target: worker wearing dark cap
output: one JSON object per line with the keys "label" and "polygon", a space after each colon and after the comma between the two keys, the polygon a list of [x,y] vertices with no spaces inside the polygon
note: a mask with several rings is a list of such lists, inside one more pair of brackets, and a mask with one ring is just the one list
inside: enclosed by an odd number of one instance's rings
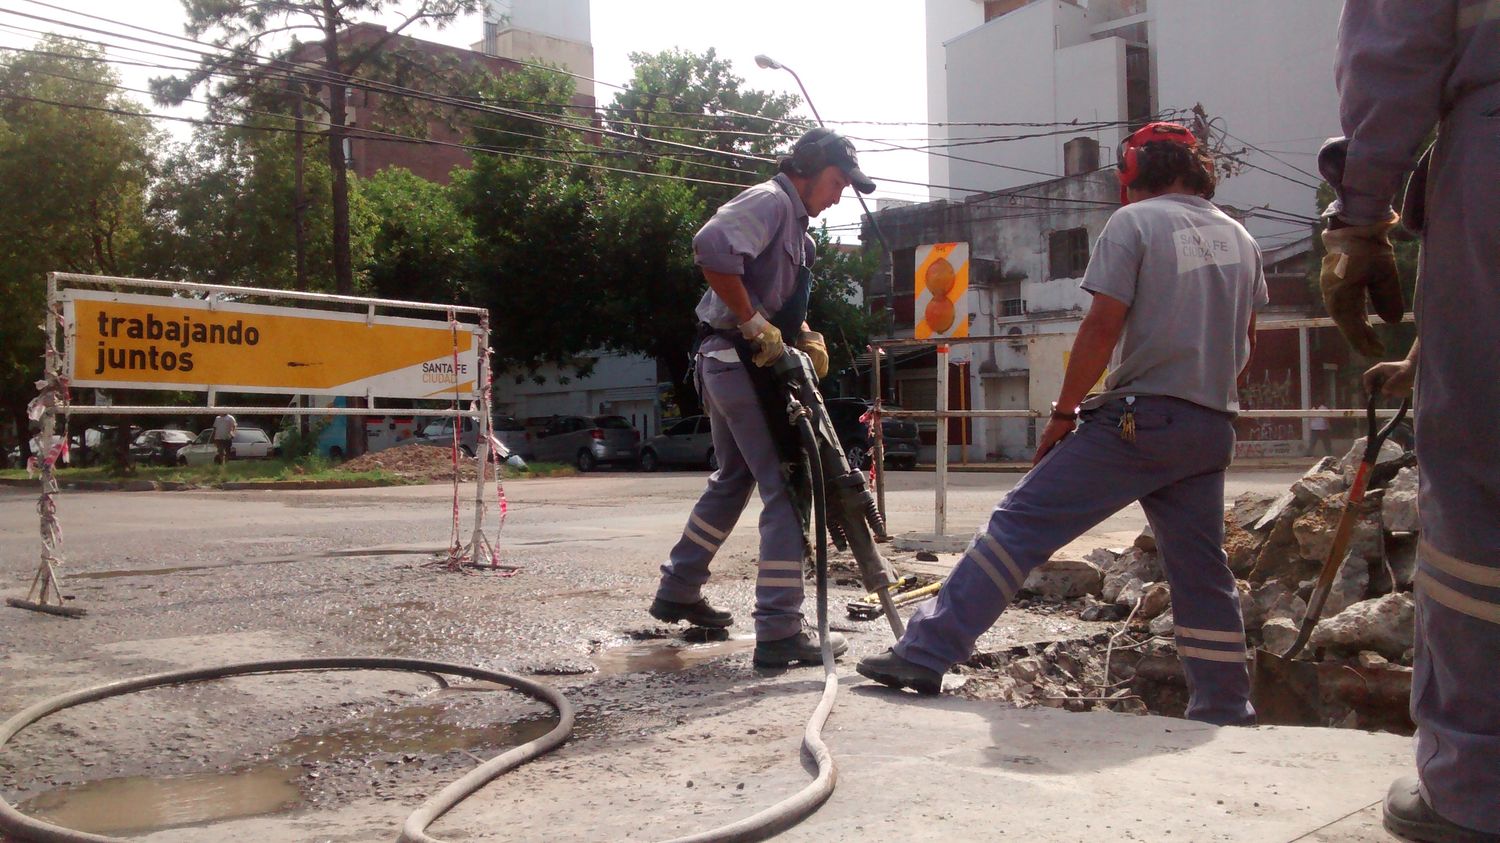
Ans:
{"label": "worker wearing dark cap", "polygon": [[[807,132],[779,162],[776,177],[748,189],[719,208],[693,239],[695,259],[710,285],[695,309],[700,325],[695,367],[696,384],[711,421],[713,446],[718,465],[665,564],[651,615],[660,620],[723,629],[733,624],[731,614],[710,605],[701,594],[713,558],[734,527],[753,490],[758,487],[762,505],[754,622],[757,642],[753,661],[760,667],[781,667],[821,660],[819,644],[802,629],[803,569],[807,543],[783,465],[795,459],[795,443],[783,406],[777,405],[770,366],[792,347],[808,356],[820,378],[827,373],[828,357],[823,338],[806,324],[814,249],[808,221],[834,205],[848,186],[867,194],[876,186],[859,168],[853,145],[835,132],[820,128]],[[835,655],[848,648],[842,636],[829,635]]]}
{"label": "worker wearing dark cap", "polygon": [[1426,843],[1500,843],[1500,611],[1500,437],[1495,436],[1500,386],[1492,361],[1500,342],[1500,115],[1500,3],[1493,0],[1348,0],[1341,19],[1335,68],[1344,137],[1326,143],[1318,164],[1338,198],[1327,208],[1321,285],[1326,306],[1353,347],[1374,358],[1385,350],[1368,323],[1368,300],[1385,321],[1399,320],[1404,310],[1389,232],[1399,222],[1392,201],[1434,127],[1438,138],[1406,190],[1402,218],[1407,228],[1423,236],[1415,316],[1420,344],[1402,365],[1379,365],[1366,379],[1372,389],[1383,376],[1387,393],[1409,390],[1415,368],[1415,440],[1420,483],[1411,714],[1416,726],[1416,774],[1395,781],[1384,800],[1384,826],[1404,839]]}
{"label": "worker wearing dark cap", "polygon": [[[1187,717],[1216,724],[1253,724],[1245,638],[1236,583],[1223,550],[1225,473],[1233,454],[1238,377],[1246,367],[1253,347],[1255,311],[1269,301],[1259,248],[1243,227],[1210,203],[1216,180],[1213,159],[1185,126],[1153,122],[1129,136],[1119,148],[1118,173],[1124,206],[1113,214],[1099,236],[1081,286],[1095,296],[1074,343],[1052,418],[1040,434],[1033,470],[998,504],[934,599],[919,606],[894,650],[861,660],[858,672],[888,685],[938,694],[944,671],[971,656],[977,638],[993,625],[1033,571],[1061,547],[1132,502],[1139,501],[1154,530],[1173,598],[1176,643],[1190,690]],[[1098,394],[1088,395],[1118,347],[1119,360]]]}

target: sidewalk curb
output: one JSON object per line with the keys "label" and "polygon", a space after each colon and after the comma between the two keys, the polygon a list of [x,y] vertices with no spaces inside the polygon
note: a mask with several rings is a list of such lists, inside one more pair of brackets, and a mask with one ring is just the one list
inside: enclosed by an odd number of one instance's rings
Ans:
{"label": "sidewalk curb", "polygon": [[[71,491],[107,491],[132,492],[190,491],[219,490],[223,491],[274,490],[286,491],[355,489],[409,485],[397,482],[369,480],[288,481],[234,481],[215,484],[196,484],[177,481],[133,480],[63,480],[58,482],[61,489]],[[37,489],[38,481],[34,479],[0,478],[0,487],[27,488]]]}

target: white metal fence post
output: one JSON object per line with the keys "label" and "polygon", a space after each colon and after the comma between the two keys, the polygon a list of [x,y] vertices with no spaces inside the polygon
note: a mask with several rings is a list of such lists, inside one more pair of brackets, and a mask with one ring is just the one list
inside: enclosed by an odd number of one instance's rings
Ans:
{"label": "white metal fence post", "polygon": [[940,343],[936,348],[937,367],[936,376],[937,383],[935,408],[937,417],[935,473],[935,537],[941,539],[946,533],[946,490],[948,459],[948,376],[949,345]]}

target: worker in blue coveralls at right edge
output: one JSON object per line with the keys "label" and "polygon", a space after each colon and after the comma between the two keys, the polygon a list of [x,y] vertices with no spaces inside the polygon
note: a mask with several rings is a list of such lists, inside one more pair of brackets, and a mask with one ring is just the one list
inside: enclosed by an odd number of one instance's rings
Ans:
{"label": "worker in blue coveralls at right edge", "polygon": [[1366,319],[1366,295],[1384,319],[1400,318],[1402,304],[1388,232],[1399,220],[1391,201],[1435,126],[1438,139],[1417,165],[1403,204],[1405,226],[1423,236],[1415,314],[1419,341],[1405,362],[1379,364],[1366,374],[1366,387],[1396,394],[1409,390],[1414,369],[1420,523],[1411,714],[1417,726],[1415,775],[1396,780],[1384,802],[1384,825],[1393,834],[1422,843],[1500,843],[1500,421],[1500,377],[1495,364],[1500,345],[1500,3],[1495,0],[1348,0],[1342,14],[1336,68],[1343,138],[1331,140],[1319,156],[1320,169],[1338,195],[1327,211],[1322,288],[1329,311],[1354,347],[1372,358],[1384,351]]}
{"label": "worker in blue coveralls at right edge", "polygon": [[[1216,184],[1214,161],[1194,135],[1178,124],[1152,122],[1122,142],[1117,161],[1123,203],[1100,233],[1081,285],[1094,297],[1077,335],[1051,419],[1041,435],[1034,468],[997,506],[935,597],[918,608],[893,651],[861,660],[858,672],[887,685],[938,694],[944,671],[971,656],[977,638],[993,625],[1033,569],[1087,530],[1136,500],[1141,503],[1156,535],[1173,598],[1176,642],[1190,689],[1187,717],[1220,725],[1254,724],[1245,637],[1236,583],[1223,550],[1225,476],[1234,448],[1233,420],[1239,408],[1237,384],[1253,352],[1255,311],[1269,302],[1261,255],[1247,231],[1210,202]],[[1119,359],[1100,394],[1085,397],[1105,370],[1118,344]]]}

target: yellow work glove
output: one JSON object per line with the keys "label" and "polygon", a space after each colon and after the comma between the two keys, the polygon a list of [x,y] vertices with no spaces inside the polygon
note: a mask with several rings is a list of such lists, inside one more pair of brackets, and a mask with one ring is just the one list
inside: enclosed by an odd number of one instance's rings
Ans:
{"label": "yellow work glove", "polygon": [[1393,213],[1390,219],[1379,223],[1325,230],[1321,236],[1328,251],[1321,265],[1320,286],[1326,309],[1352,347],[1366,356],[1379,357],[1383,352],[1383,346],[1367,320],[1366,296],[1373,302],[1376,313],[1387,323],[1398,323],[1405,312],[1393,250],[1388,234],[1399,218]]}
{"label": "yellow work glove", "polygon": [[829,358],[824,338],[821,333],[812,331],[803,331],[795,347],[807,354],[810,359],[817,377],[821,379],[827,375],[829,364]]}
{"label": "yellow work glove", "polygon": [[762,367],[771,365],[784,354],[785,347],[781,331],[766,320],[764,316],[757,314],[739,326],[742,336],[750,341],[753,351],[752,360],[755,365]]}

